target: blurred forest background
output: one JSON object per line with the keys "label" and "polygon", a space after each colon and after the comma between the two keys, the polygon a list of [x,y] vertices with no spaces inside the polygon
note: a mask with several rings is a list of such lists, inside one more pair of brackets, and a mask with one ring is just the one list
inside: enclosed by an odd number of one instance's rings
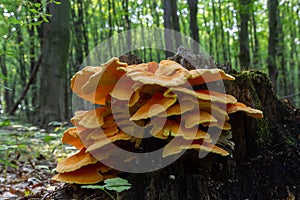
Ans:
{"label": "blurred forest background", "polygon": [[[50,1],[40,0],[22,1],[0,0],[0,113],[16,114],[22,118],[39,125],[44,126],[53,121],[68,121],[71,116],[72,97],[69,85],[70,79],[80,66],[90,51],[102,41],[117,33],[127,30],[139,28],[145,30],[152,27],[167,28],[175,30],[192,37],[211,55],[216,63],[226,64],[231,63],[233,69],[239,70],[250,69],[256,69],[268,73],[279,98],[289,98],[298,108],[300,104],[300,4],[298,0],[271,0],[267,1],[245,0],[166,0],[162,1],[152,0],[76,0]],[[139,51],[130,52],[138,55],[144,62],[148,61],[165,59],[167,55],[163,52],[146,48]],[[120,41],[120,45],[130,45],[132,41],[150,42],[155,41],[155,34],[152,38],[138,38],[133,35],[129,35],[127,41]],[[175,40],[171,40],[171,45],[177,45]]]}

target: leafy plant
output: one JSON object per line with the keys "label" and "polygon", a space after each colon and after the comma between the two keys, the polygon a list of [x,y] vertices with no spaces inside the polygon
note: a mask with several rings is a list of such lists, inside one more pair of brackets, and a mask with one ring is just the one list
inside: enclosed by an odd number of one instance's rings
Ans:
{"label": "leafy plant", "polygon": [[[119,199],[118,194],[119,193],[123,191],[128,190],[130,189],[132,185],[125,179],[124,179],[117,177],[118,178],[113,178],[105,180],[104,182],[105,184],[101,186],[99,185],[92,185],[82,186],[82,188],[93,189],[98,189],[102,190],[110,196],[113,200],[117,200]],[[114,198],[107,190],[115,191],[117,195],[117,198]]]}
{"label": "leafy plant", "polygon": [[2,120],[4,121],[0,121],[0,127],[8,126],[12,123],[11,122],[10,120]]}

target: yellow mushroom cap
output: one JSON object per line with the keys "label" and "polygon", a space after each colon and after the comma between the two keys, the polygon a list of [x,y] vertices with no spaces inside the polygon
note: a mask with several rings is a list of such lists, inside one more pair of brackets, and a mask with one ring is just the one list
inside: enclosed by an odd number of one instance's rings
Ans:
{"label": "yellow mushroom cap", "polygon": [[243,111],[244,112],[249,116],[256,118],[263,118],[263,112],[259,110],[249,107],[248,108],[245,104],[238,102],[234,104],[227,104],[227,111],[229,114],[234,113],[239,111]]}
{"label": "yellow mushroom cap", "polygon": [[111,92],[119,78],[124,75],[124,72],[116,69],[119,67],[126,67],[128,64],[120,62],[118,58],[113,58],[99,67],[92,68],[94,67],[89,67],[85,68],[81,71],[77,72],[73,77],[71,81],[71,87],[74,93],[75,93],[80,97],[93,103],[104,105],[106,104],[106,99],[109,93]]}
{"label": "yellow mushroom cap", "polygon": [[230,154],[229,153],[223,149],[205,141],[201,139],[199,140],[188,141],[182,138],[177,138],[176,140],[169,143],[164,147],[163,153],[163,157],[165,157],[177,154],[181,152],[185,149],[189,149],[202,150],[222,155],[222,156],[226,156]]}
{"label": "yellow mushroom cap", "polygon": [[106,179],[108,177],[115,177],[116,172],[115,174],[114,170],[110,176],[110,168],[106,166],[101,163],[97,162],[98,163],[88,165],[74,171],[56,174],[52,179],[53,180],[67,183],[86,184],[94,184]]}
{"label": "yellow mushroom cap", "polygon": [[63,145],[64,144],[68,144],[73,146],[77,148],[78,149],[80,149],[84,147],[84,145],[83,145],[81,140],[78,134],[78,131],[76,127],[73,127],[68,129],[64,132],[62,140]]}
{"label": "yellow mushroom cap", "polygon": [[225,94],[210,90],[197,90],[195,91],[188,88],[182,87],[170,87],[169,89],[164,92],[164,96],[168,97],[170,94],[170,92],[172,96],[175,92],[175,94],[180,93],[184,95],[190,95],[201,100],[217,102],[222,103],[227,103],[225,104],[231,103],[235,103],[237,102],[236,98],[231,95]]}
{"label": "yellow mushroom cap", "polygon": [[162,128],[162,121],[160,118],[156,118],[152,121],[151,121],[150,125],[152,125],[152,130],[151,128],[150,132],[154,137],[162,139],[166,139],[170,136],[177,137],[181,137],[187,140],[198,139],[205,139],[205,140],[210,142],[212,141],[209,134],[200,129],[196,127],[192,128],[186,128],[182,126],[180,126],[180,123],[174,120],[168,119],[166,121]]}
{"label": "yellow mushroom cap", "polygon": [[148,102],[137,110],[136,113],[134,113],[130,120],[137,120],[149,118],[153,116],[156,116],[161,113],[165,111],[177,101],[177,99],[176,98],[172,98],[164,97],[161,93],[157,93],[152,96],[152,97]]}
{"label": "yellow mushroom cap", "polygon": [[188,128],[195,127],[193,126],[198,126],[200,124],[208,122],[217,122],[218,120],[213,116],[209,113],[201,110],[200,111],[192,112],[187,113],[182,115],[182,119],[185,123],[185,127]]}
{"label": "yellow mushroom cap", "polygon": [[194,69],[196,70],[191,70],[189,71],[191,76],[188,80],[191,85],[198,85],[210,82],[221,80],[235,80],[235,78],[234,77],[230,75],[225,73],[223,70],[219,69]]}
{"label": "yellow mushroom cap", "polygon": [[86,153],[86,148],[82,148],[82,149],[73,155],[64,159],[57,164],[56,170],[57,172],[62,173],[74,171],[81,168],[82,167],[87,165],[96,163],[97,161],[97,159],[93,157],[90,153]]}
{"label": "yellow mushroom cap", "polygon": [[127,134],[122,131],[119,131],[118,133],[111,136],[105,137],[94,141],[92,145],[87,148],[87,151],[93,151],[105,146],[106,145],[112,142],[114,142],[118,140],[127,140],[131,139],[131,136]]}
{"label": "yellow mushroom cap", "polygon": [[104,118],[111,113],[110,109],[106,107],[99,107],[101,108],[96,108],[96,109],[85,112],[75,112],[75,116],[72,119],[72,121],[77,127],[80,126],[87,128],[96,128],[101,127],[104,123]]}
{"label": "yellow mushroom cap", "polygon": [[173,61],[169,60],[162,60],[158,65],[154,62],[146,63],[125,67],[121,67],[118,69],[126,71],[126,75],[134,81],[139,82],[143,84],[158,85],[166,87],[182,85],[186,83],[190,75],[187,69],[186,69],[179,64]]}

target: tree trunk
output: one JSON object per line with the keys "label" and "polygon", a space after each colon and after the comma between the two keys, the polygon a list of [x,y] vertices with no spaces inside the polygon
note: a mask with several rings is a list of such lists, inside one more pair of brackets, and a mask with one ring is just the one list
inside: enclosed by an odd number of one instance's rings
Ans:
{"label": "tree trunk", "polygon": [[228,59],[226,51],[226,46],[225,41],[226,43],[225,36],[223,22],[222,12],[221,5],[221,0],[218,1],[219,5],[218,9],[219,17],[220,28],[221,34],[221,42],[222,46],[223,60],[222,60],[218,62],[222,62],[224,63],[228,62]]}
{"label": "tree trunk", "polygon": [[123,9],[125,13],[126,13],[124,17],[125,23],[124,22],[125,26],[124,25],[125,29],[126,30],[128,31],[126,35],[126,45],[128,53],[130,53],[131,49],[131,42],[132,44],[131,37],[131,32],[129,31],[131,28],[131,23],[129,13],[130,15],[129,10],[129,4],[128,0],[122,0],[123,5]]}
{"label": "tree trunk", "polygon": [[193,50],[197,53],[199,52],[199,30],[197,20],[197,8],[198,0],[188,0],[188,4],[190,12],[190,24],[191,36],[197,43],[196,42],[193,46]]}
{"label": "tree trunk", "polygon": [[165,45],[166,53],[166,57],[169,57],[173,55],[173,53],[169,51],[167,51],[174,48],[173,46],[171,32],[170,33],[169,29],[172,29],[171,14],[171,8],[172,0],[164,0],[163,9],[164,7],[164,20],[165,34],[164,39],[165,37]]}
{"label": "tree trunk", "polygon": [[212,56],[213,56],[213,43],[211,33],[210,24],[206,18],[205,13],[205,9],[203,9],[203,11],[202,15],[206,29],[207,34],[209,38],[208,37],[209,43],[208,41],[209,45],[209,55]]}
{"label": "tree trunk", "polygon": [[[36,63],[35,59],[33,55],[36,55],[35,46],[35,27],[33,26],[28,26],[28,32],[30,39],[31,37],[29,44],[30,42],[30,49],[29,51],[31,56],[30,57],[30,72],[31,74],[34,70]],[[36,76],[32,82],[32,84],[30,96],[31,105],[33,108],[32,115],[34,115],[36,114],[36,110],[35,109],[37,105],[37,95],[38,97],[37,90],[38,88],[36,82]]]}
{"label": "tree trunk", "polygon": [[268,49],[268,57],[267,62],[269,74],[269,76],[273,84],[273,86],[276,92],[277,85],[277,82],[278,70],[276,62],[276,54],[277,34],[277,14],[278,10],[277,8],[278,4],[278,0],[273,0],[275,1],[268,1],[268,5],[269,25],[269,30]]}
{"label": "tree trunk", "polygon": [[[1,55],[0,56],[0,65],[2,73],[6,78],[5,80],[4,78],[3,85],[6,87],[3,89],[4,95],[4,100],[5,104],[4,111],[7,112],[10,110],[13,104],[13,98],[12,100],[11,90],[8,89],[8,85],[7,76],[8,75],[7,71],[6,58],[5,54]],[[6,50],[4,46],[4,51]]]}
{"label": "tree trunk", "polygon": [[262,67],[261,56],[259,51],[260,49],[260,44],[258,39],[257,30],[257,25],[255,17],[254,11],[252,11],[251,16],[253,27],[254,46],[253,51],[253,64],[256,69],[261,69]]}
{"label": "tree trunk", "polygon": [[62,1],[60,5],[52,4],[49,5],[49,12],[52,16],[50,19],[50,23],[44,24],[43,29],[43,34],[42,59],[41,66],[40,83],[41,81],[40,90],[39,103],[40,109],[40,113],[39,124],[43,126],[47,125],[50,121],[62,121],[67,120],[64,118],[65,114],[65,98],[64,94],[65,90],[64,81],[66,78],[66,67],[68,55],[69,45],[69,1],[65,0],[67,1]]}
{"label": "tree trunk", "polygon": [[[171,0],[172,4],[171,2],[171,11],[172,15],[171,13],[172,18],[173,30],[178,31],[176,32],[180,32],[179,18],[177,14],[178,11],[177,6],[177,0]],[[175,41],[176,49],[181,45],[181,37],[177,34],[176,33],[174,37]]]}
{"label": "tree trunk", "polygon": [[239,57],[241,69],[248,69],[250,66],[250,59],[249,40],[248,26],[249,18],[249,12],[251,0],[240,0],[240,22],[239,41],[240,50]]}
{"label": "tree trunk", "polygon": [[215,59],[215,61],[220,63],[219,48],[219,40],[218,36],[219,36],[218,32],[219,28],[217,23],[217,19],[216,8],[214,0],[210,1],[212,2],[213,20],[213,28],[215,43],[214,49],[215,55],[216,55],[214,61]]}

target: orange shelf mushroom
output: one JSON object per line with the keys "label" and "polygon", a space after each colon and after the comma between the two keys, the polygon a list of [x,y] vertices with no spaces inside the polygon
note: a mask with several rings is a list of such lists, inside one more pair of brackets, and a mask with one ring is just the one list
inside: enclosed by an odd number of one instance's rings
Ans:
{"label": "orange shelf mushroom", "polygon": [[[199,85],[222,80],[234,80],[234,77],[219,69],[198,69],[188,70],[176,62],[169,60],[164,60],[159,63],[153,62],[131,65],[120,62],[118,58],[114,58],[98,67],[86,67],[74,75],[71,81],[71,88],[75,94],[84,99],[101,106],[93,110],[85,111],[77,111],[71,121],[75,127],[66,130],[62,139],[63,143],[76,147],[79,151],[58,163],[56,170],[58,174],[54,176],[53,180],[69,183],[88,184],[96,183],[110,177],[116,177],[116,171],[102,164],[100,160],[109,159],[113,150],[107,144],[125,141],[134,148],[139,148],[145,134],[161,140],[170,141],[164,148],[162,158],[180,153],[185,150],[191,149],[219,154],[223,156],[230,155],[227,151],[220,147],[216,146],[208,130],[209,127],[215,127],[222,131],[230,130],[229,114],[241,111],[254,118],[263,118],[262,111],[248,107],[238,101],[234,96],[207,89],[193,90],[191,86]],[[91,153],[98,150],[105,150],[105,155],[100,155],[96,160]],[[135,158],[124,158],[123,162],[131,162]]]}

